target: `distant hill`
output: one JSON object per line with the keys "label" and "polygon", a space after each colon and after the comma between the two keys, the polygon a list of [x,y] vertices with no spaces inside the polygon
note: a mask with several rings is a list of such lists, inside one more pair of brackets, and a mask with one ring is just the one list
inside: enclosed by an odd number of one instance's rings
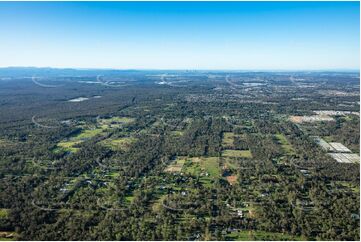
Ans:
{"label": "distant hill", "polygon": [[124,75],[131,74],[133,75],[141,72],[137,70],[126,70],[104,69],[86,69],[64,68],[54,68],[46,67],[42,68],[32,67],[7,67],[5,68],[0,68],[0,77],[19,77],[39,75],[40,76],[73,76],[106,75],[122,74]]}

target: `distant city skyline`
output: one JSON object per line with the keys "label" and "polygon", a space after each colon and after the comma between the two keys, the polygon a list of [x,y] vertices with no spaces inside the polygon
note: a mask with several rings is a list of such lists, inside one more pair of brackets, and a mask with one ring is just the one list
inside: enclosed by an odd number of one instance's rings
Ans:
{"label": "distant city skyline", "polygon": [[164,70],[168,69],[199,70],[359,70],[360,60],[360,21],[359,2],[0,2],[0,61],[0,67],[23,66],[88,69],[153,69]]}

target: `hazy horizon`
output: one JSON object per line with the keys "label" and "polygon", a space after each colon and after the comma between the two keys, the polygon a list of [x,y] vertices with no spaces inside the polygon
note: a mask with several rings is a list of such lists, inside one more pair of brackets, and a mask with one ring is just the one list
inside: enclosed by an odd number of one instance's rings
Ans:
{"label": "hazy horizon", "polygon": [[130,70],[141,71],[196,71],[194,72],[203,71],[213,71],[236,72],[323,72],[321,71],[330,72],[359,72],[361,69],[351,68],[341,68],[307,69],[200,69],[174,68],[170,69],[154,68],[118,68],[96,67],[70,67],[72,66],[64,67],[40,66],[0,66],[0,69],[28,69],[26,68],[33,69],[56,69],[61,70],[65,69],[82,70],[107,70],[126,71]]}
{"label": "hazy horizon", "polygon": [[0,50],[3,57],[0,61],[0,67],[21,66],[85,69],[93,69],[200,70],[269,70],[359,70],[360,60],[359,2],[0,2],[0,9]]}

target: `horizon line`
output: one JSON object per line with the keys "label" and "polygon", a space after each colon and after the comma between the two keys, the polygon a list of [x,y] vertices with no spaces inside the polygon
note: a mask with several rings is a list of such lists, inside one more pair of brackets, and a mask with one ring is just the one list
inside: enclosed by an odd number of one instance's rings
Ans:
{"label": "horizon line", "polygon": [[232,69],[220,68],[221,69],[193,68],[129,68],[95,67],[62,67],[40,66],[0,66],[0,69],[22,68],[45,69],[56,69],[60,70],[62,69],[85,70],[104,70],[111,71],[109,70],[127,71],[131,70],[142,71],[259,71],[272,71],[270,72],[278,71],[282,72],[291,71],[307,71],[311,72],[328,71],[339,71],[356,72],[360,72],[360,67],[359,69],[353,68],[311,68],[307,69],[303,68],[297,69],[298,68],[282,69],[256,68],[242,69],[238,69],[230,68]]}

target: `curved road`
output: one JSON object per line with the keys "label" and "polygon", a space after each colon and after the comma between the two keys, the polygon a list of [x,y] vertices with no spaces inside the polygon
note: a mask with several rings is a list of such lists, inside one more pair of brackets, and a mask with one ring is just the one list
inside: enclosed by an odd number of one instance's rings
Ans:
{"label": "curved road", "polygon": [[43,128],[51,129],[58,128],[57,126],[51,126],[43,125],[39,123],[35,120],[36,116],[35,114],[32,118],[32,122],[37,126]]}
{"label": "curved road", "polygon": [[52,85],[39,83],[39,82],[35,80],[37,78],[33,76],[32,79],[33,83],[41,87],[48,88],[55,88],[63,86],[61,85]]}

